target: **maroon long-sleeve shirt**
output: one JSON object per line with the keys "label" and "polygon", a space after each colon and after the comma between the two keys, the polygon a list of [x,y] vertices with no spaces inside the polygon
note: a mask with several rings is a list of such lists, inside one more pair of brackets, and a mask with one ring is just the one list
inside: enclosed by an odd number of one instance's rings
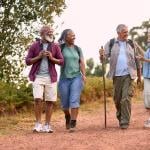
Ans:
{"label": "maroon long-sleeve shirt", "polygon": [[[30,60],[33,58],[38,56],[43,47],[42,48],[42,44],[41,41],[36,41],[36,42],[32,44],[28,51],[28,53],[25,60],[26,60],[26,64],[28,65],[32,65],[29,75],[30,80],[33,81],[35,80],[37,72],[38,72],[40,66],[41,60],[41,59],[35,63],[33,64],[30,63]],[[48,49],[51,52],[53,57],[60,60],[60,61],[59,65],[63,65],[64,62],[63,55],[62,55],[60,47],[55,43],[51,43],[51,47],[49,44]],[[50,61],[49,66],[49,70],[51,81],[52,82],[56,82],[57,80],[57,74],[55,66],[55,64],[49,60]]]}

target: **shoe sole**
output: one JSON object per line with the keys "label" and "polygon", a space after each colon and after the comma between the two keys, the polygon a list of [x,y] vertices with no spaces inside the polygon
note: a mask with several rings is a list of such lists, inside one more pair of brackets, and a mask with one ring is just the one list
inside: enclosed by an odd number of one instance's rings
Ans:
{"label": "shoe sole", "polygon": [[42,131],[42,133],[51,133],[55,132],[51,130],[49,131]]}
{"label": "shoe sole", "polygon": [[53,131],[48,131],[50,132],[45,132],[48,133],[53,133]]}
{"label": "shoe sole", "polygon": [[127,129],[128,129],[128,125],[126,128],[126,126],[124,127],[120,127],[122,130]]}
{"label": "shoe sole", "polygon": [[41,133],[43,131],[38,131],[35,129],[34,128],[33,133]]}

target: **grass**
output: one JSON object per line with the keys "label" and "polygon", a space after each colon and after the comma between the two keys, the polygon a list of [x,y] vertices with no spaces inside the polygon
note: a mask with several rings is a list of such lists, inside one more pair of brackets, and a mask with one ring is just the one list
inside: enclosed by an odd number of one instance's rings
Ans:
{"label": "grass", "polygon": [[[0,136],[9,135],[13,135],[17,133],[18,134],[22,134],[30,132],[33,127],[35,118],[34,116],[34,112],[27,112],[25,113],[19,113],[15,115],[10,116],[6,116],[0,117]],[[104,106],[99,102],[101,101],[96,101],[92,102],[81,105],[80,112],[85,113],[92,113],[94,110],[99,109],[100,109]],[[57,121],[57,118],[59,121],[59,119],[63,114],[63,112],[59,109],[55,111],[52,118],[53,121]],[[42,116],[42,120],[43,122],[45,118],[45,114],[43,114]]]}
{"label": "grass", "polygon": [[11,116],[6,116],[0,117],[0,136],[5,135],[11,134],[15,133],[19,131],[20,134],[23,130],[28,130],[28,128],[30,128],[32,126],[33,114],[25,113],[22,114],[19,114]]}

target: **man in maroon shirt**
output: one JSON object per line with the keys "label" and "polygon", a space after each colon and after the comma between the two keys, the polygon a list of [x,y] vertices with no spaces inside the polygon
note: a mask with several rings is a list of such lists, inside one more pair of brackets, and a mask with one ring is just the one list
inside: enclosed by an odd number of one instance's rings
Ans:
{"label": "man in maroon shirt", "polygon": [[[64,60],[59,46],[53,42],[52,43],[53,32],[52,28],[48,26],[43,26],[40,31],[41,40],[39,40],[33,43],[29,49],[26,59],[26,64],[28,65],[32,65],[29,75],[30,80],[33,81],[33,94],[35,102],[35,115],[36,121],[35,126],[33,130],[35,132],[45,132],[52,133],[53,131],[50,124],[52,112],[53,104],[53,102],[55,102],[57,98],[57,73],[55,68],[55,64],[62,65],[63,65]],[[41,116],[43,95],[46,103],[46,114],[45,123],[42,127],[41,119]]]}

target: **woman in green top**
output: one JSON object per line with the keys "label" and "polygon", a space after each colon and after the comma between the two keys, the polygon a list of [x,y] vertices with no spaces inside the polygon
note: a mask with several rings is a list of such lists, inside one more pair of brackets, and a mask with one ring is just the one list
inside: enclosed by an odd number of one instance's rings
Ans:
{"label": "woman in green top", "polygon": [[84,60],[81,48],[77,47],[79,46],[74,45],[75,36],[74,32],[70,29],[67,29],[63,31],[59,41],[63,56],[64,56],[64,64],[61,68],[61,72],[60,77],[58,88],[59,88],[60,97],[61,101],[61,105],[65,115],[66,123],[66,129],[70,129],[71,132],[75,130],[77,117],[78,115],[78,110],[80,106],[80,95],[83,88],[83,85],[86,79],[85,74],[85,67]]}

